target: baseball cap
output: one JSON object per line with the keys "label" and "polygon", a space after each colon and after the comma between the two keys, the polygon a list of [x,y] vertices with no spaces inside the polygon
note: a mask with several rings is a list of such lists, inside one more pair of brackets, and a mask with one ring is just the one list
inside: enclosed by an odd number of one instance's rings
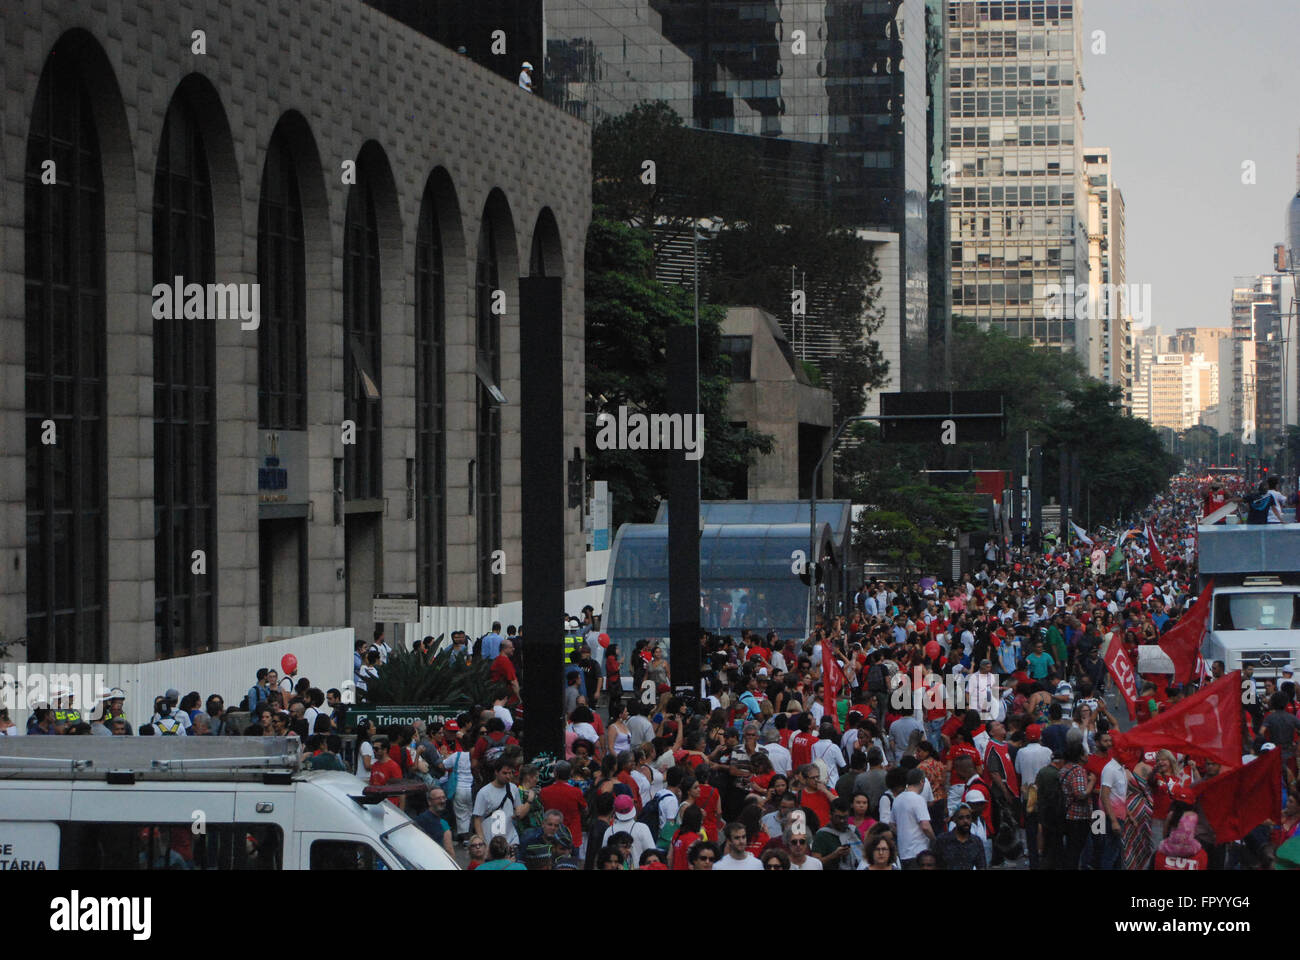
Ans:
{"label": "baseball cap", "polygon": [[1041,739],[1042,725],[1038,724],[1031,724],[1025,730],[1025,734],[1028,741],[1033,742],[1039,742]]}
{"label": "baseball cap", "polygon": [[443,728],[444,731],[456,733],[460,731],[459,723],[455,720],[450,720],[445,723]]}
{"label": "baseball cap", "polygon": [[179,701],[179,692],[174,688],[169,688],[165,694],[165,698],[170,701]]}
{"label": "baseball cap", "polygon": [[614,801],[614,812],[626,814],[632,812],[635,805],[632,797],[627,795],[618,795]]}

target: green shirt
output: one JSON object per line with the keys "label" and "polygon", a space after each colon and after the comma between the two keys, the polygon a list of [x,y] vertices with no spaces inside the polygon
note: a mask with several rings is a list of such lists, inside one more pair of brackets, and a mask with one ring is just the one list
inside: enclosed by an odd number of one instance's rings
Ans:
{"label": "green shirt", "polygon": [[477,871],[494,870],[526,870],[527,868],[522,864],[515,861],[503,858],[502,859],[486,861],[474,869]]}
{"label": "green shirt", "polygon": [[1051,668],[1055,665],[1055,661],[1051,655],[1045,652],[1041,654],[1030,654],[1027,658],[1031,678],[1035,680],[1040,680],[1045,679]]}

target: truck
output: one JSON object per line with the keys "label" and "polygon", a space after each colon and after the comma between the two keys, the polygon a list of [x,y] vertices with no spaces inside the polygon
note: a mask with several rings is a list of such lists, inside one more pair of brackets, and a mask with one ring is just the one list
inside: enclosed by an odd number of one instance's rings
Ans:
{"label": "truck", "polygon": [[457,862],[392,801],[395,789],[370,787],[348,772],[302,770],[297,739],[272,737],[125,737],[34,736],[0,737],[0,869],[61,870],[215,870],[457,870]]}
{"label": "truck", "polygon": [[1227,671],[1252,667],[1257,688],[1265,678],[1280,678],[1281,669],[1289,664],[1300,664],[1300,523],[1285,523],[1250,525],[1232,522],[1232,516],[1227,524],[1197,526],[1200,591],[1214,581],[1211,611],[1202,653],[1207,664],[1221,659]]}

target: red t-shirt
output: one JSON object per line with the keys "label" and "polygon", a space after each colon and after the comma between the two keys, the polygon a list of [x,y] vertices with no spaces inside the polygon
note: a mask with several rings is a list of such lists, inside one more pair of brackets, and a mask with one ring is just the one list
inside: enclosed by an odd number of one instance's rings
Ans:
{"label": "red t-shirt", "polygon": [[582,842],[582,819],[587,807],[582,791],[568,782],[560,781],[541,789],[540,796],[543,807],[548,810],[556,810],[563,814],[565,825],[572,836],[575,846]]}
{"label": "red t-shirt", "polygon": [[1208,869],[1208,858],[1204,849],[1199,849],[1194,857],[1171,857],[1162,852],[1157,851],[1155,859],[1155,870],[1163,870],[1203,871]]}
{"label": "red t-shirt", "polygon": [[[383,761],[375,760],[372,764],[370,772],[370,785],[382,786],[391,781],[402,779],[402,772],[400,766],[390,758]],[[400,797],[390,797],[388,801],[400,807]]]}
{"label": "red t-shirt", "polygon": [[712,841],[720,836],[720,829],[718,819],[718,811],[719,793],[717,789],[707,784],[701,784],[698,804],[704,815],[704,831]]}
{"label": "red t-shirt", "polygon": [[816,742],[817,738],[812,732],[801,733],[794,734],[789,743],[791,756],[792,770],[812,762],[812,745]]}
{"label": "red t-shirt", "polygon": [[513,664],[509,658],[502,653],[493,661],[489,676],[489,681],[495,683],[510,684],[516,681],[517,675]]}
{"label": "red t-shirt", "polygon": [[[811,811],[817,816],[819,828],[830,825],[830,800],[825,793],[819,792],[801,791],[800,796],[800,805]],[[833,789],[830,793],[835,796]]]}
{"label": "red t-shirt", "polygon": [[672,857],[671,870],[689,870],[688,854],[691,846],[700,839],[700,834],[693,832],[679,832],[672,842]]}

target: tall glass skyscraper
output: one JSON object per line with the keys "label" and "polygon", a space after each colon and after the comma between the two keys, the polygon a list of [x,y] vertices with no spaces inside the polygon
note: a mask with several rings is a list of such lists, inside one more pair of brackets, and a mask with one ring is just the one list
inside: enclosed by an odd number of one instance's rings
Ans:
{"label": "tall glass skyscraper", "polygon": [[[899,236],[901,281],[897,290],[900,346],[895,380],[908,390],[927,385],[933,355],[943,356],[944,317],[931,324],[931,205],[942,202],[943,128],[937,137],[926,96],[942,84],[941,68],[926,69],[943,58],[941,0],[555,0],[545,5],[545,93],[553,102],[594,123],[647,99],[665,99],[688,124],[703,130],[822,146],[823,179],[830,207],[844,224]],[[937,272],[948,286],[943,247],[934,247]]]}
{"label": "tall glass skyscraper", "polygon": [[1081,100],[1082,16],[1080,0],[948,0],[949,149],[955,175],[949,184],[953,314],[1044,345],[1075,350],[1093,375],[1100,375],[1100,335],[1095,323],[1075,310],[1074,289],[1088,287],[1087,185],[1083,155],[1083,114]]}

